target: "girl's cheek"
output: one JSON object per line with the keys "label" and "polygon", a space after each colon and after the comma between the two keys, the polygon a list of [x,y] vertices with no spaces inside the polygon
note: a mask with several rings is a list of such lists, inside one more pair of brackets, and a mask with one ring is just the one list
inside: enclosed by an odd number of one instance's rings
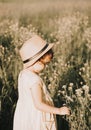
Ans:
{"label": "girl's cheek", "polygon": [[41,62],[43,62],[45,64],[50,62],[52,58],[52,57],[48,55],[46,56],[42,59],[41,58]]}
{"label": "girl's cheek", "polygon": [[44,63],[49,63],[51,61],[51,57],[46,57],[44,61]]}
{"label": "girl's cheek", "polygon": [[40,62],[36,62],[38,63],[35,63],[33,67],[35,72],[39,72],[43,70],[44,68],[44,64]]}

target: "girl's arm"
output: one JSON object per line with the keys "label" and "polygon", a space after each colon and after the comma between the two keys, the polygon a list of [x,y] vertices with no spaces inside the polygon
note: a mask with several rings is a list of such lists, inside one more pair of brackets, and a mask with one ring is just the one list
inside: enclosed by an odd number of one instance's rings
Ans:
{"label": "girl's arm", "polygon": [[32,98],[33,96],[33,101],[36,108],[44,112],[53,113],[53,114],[66,115],[66,114],[69,115],[69,113],[70,113],[68,108],[67,107],[63,107],[59,108],[52,106],[48,105],[42,101],[42,90],[40,85],[35,85],[31,88]]}

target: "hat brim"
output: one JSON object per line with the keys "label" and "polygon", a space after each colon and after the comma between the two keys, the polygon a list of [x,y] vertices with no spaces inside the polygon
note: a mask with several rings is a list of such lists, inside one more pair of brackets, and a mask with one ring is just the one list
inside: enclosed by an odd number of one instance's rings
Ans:
{"label": "hat brim", "polygon": [[49,46],[39,55],[35,58],[24,64],[24,67],[27,68],[30,66],[31,66],[39,59],[47,52],[55,45],[52,43],[47,45]]}

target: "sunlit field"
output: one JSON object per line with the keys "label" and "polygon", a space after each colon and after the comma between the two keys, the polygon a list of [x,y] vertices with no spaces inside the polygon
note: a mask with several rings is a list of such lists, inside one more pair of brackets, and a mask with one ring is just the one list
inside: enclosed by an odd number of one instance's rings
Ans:
{"label": "sunlit field", "polygon": [[16,0],[0,0],[0,58],[0,122],[1,130],[12,130],[13,124],[13,116],[18,96],[17,87],[17,83],[18,75],[22,67],[22,63],[19,54],[18,50],[26,40],[32,37],[32,35],[37,34],[44,38],[49,44],[54,43],[54,47],[53,49],[54,53],[54,57],[51,63],[48,64],[45,69],[40,75],[44,80],[50,93],[50,94],[54,101],[55,106],[60,107],[65,102],[69,108],[70,107],[71,111],[71,115],[68,117],[60,117],[65,119],[70,130],[91,130],[91,1],[89,0],[47,0]]}

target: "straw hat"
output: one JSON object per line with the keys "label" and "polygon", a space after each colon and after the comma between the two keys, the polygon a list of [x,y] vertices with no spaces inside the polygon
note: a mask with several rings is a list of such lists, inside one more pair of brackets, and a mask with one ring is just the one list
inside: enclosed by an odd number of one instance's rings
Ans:
{"label": "straw hat", "polygon": [[36,35],[34,35],[34,36],[24,43],[22,47],[21,47],[19,51],[20,53],[20,55],[24,64],[25,68],[26,68],[32,65],[41,57],[48,51],[53,47],[53,43],[51,44],[47,44],[45,40],[43,40],[40,36]]}

